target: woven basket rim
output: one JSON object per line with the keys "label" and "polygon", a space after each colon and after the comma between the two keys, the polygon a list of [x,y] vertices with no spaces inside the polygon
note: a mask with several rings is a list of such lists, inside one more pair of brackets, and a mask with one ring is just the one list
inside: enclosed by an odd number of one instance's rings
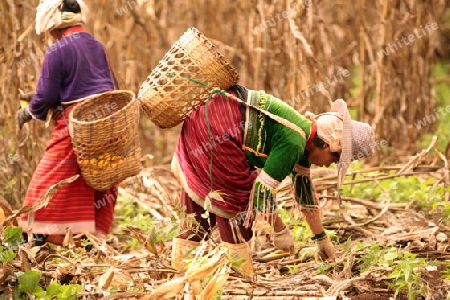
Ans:
{"label": "woven basket rim", "polygon": [[[181,45],[187,45],[191,43],[195,40],[200,42],[199,45],[204,49],[209,50],[213,49],[215,56],[214,60],[218,63],[229,76],[233,78],[235,85],[239,80],[239,74],[237,71],[226,58],[214,42],[210,39],[198,29],[195,27],[189,27],[182,35],[178,40],[174,42],[167,52],[163,56],[159,61],[157,65],[151,71],[144,82],[140,85],[139,90],[137,94],[137,98],[141,99],[144,104],[150,101],[145,96],[149,90],[153,90],[157,87],[163,86],[165,84],[154,86],[146,85],[147,80],[151,78],[160,71],[159,68],[162,62],[167,62],[167,56],[170,51],[175,48],[179,47]],[[199,63],[203,68],[204,63],[205,63],[203,58]],[[213,87],[206,86],[202,89],[209,90]],[[210,43],[211,47],[207,47],[204,42]],[[182,58],[177,58],[171,57],[172,60],[179,60]],[[185,42],[181,38],[189,39],[189,42]],[[188,79],[183,85],[187,86]]]}
{"label": "woven basket rim", "polygon": [[[195,27],[191,27],[186,30],[184,34],[190,33],[192,37],[193,38],[198,40],[202,42],[201,44],[204,48],[205,46],[204,42],[206,42],[210,44],[211,48],[206,47],[206,49],[210,49],[209,50],[213,49],[216,56],[215,59],[229,74],[229,75],[233,77],[237,80],[239,79],[239,75],[237,71],[231,64],[229,60],[225,57],[216,43],[215,43],[201,31],[197,28]],[[226,64],[223,63],[226,62]]]}
{"label": "woven basket rim", "polygon": [[[129,90],[111,90],[113,91],[108,91],[91,95],[84,98],[79,99],[80,101],[69,114],[69,121],[73,123],[81,124],[85,125],[90,124],[94,124],[99,123],[103,121],[108,118],[110,118],[117,115],[123,111],[127,109],[136,102],[136,95],[133,91]],[[103,96],[109,94],[124,94],[124,93],[132,96],[132,100],[120,109],[113,113],[105,116],[99,119],[92,121],[84,121],[77,119],[73,117],[74,112],[78,110],[82,105],[95,100],[100,96]]]}

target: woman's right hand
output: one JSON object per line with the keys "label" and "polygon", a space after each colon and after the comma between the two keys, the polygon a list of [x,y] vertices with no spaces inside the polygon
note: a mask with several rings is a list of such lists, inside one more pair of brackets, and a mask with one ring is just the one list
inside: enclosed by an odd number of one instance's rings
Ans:
{"label": "woman's right hand", "polygon": [[316,256],[316,261],[320,261],[322,260],[332,262],[336,261],[335,260],[335,250],[334,246],[327,235],[325,235],[325,237],[319,240],[316,240],[317,251]]}
{"label": "woman's right hand", "polygon": [[27,93],[25,94],[20,94],[19,97],[20,100],[24,100],[28,102],[30,102],[35,94],[36,93]]}

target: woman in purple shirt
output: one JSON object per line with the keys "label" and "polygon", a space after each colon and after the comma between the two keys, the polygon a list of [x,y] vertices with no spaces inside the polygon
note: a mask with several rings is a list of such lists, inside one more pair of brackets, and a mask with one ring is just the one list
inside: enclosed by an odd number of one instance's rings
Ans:
{"label": "woman in purple shirt", "polygon": [[[46,191],[53,185],[76,174],[81,175],[78,179],[58,190],[47,206],[35,212],[32,224],[34,242],[37,246],[46,242],[61,244],[68,227],[75,234],[87,232],[94,234],[107,234],[112,226],[114,209],[117,196],[117,188],[103,192],[97,191],[86,184],[76,160],[68,128],[68,116],[73,107],[81,98],[111,90],[116,88],[115,80],[102,45],[83,29],[82,25],[86,20],[88,9],[82,0],[46,0],[41,2],[37,8],[36,23],[36,30],[38,34],[48,31],[57,42],[47,49],[35,93],[28,107],[20,109],[16,116],[16,123],[20,128],[27,122],[33,119],[44,121],[48,118],[53,118],[54,124],[51,139],[46,148],[44,156],[38,165],[29,186],[23,206],[32,206],[39,202]],[[19,223],[26,233],[28,230],[28,215],[22,215]]]}

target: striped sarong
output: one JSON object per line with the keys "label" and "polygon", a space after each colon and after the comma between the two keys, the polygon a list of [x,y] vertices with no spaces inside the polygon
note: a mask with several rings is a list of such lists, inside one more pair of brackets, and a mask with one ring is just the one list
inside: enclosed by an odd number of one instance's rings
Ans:
{"label": "striped sarong", "polygon": [[212,199],[212,207],[206,207],[209,211],[225,218],[231,218],[246,211],[249,201],[250,192],[257,174],[256,170],[250,163],[242,148],[243,138],[243,130],[245,122],[242,116],[241,105],[235,100],[216,94],[210,101],[192,113],[184,122],[178,141],[175,154],[172,163],[172,169],[175,175],[179,177],[184,189],[191,199],[203,207],[205,199],[211,191],[219,192],[225,201]]}
{"label": "striped sarong", "polygon": [[[34,219],[31,225],[32,232],[36,234],[59,235],[66,233],[66,228],[70,227],[72,233],[76,234],[88,232],[93,234],[98,233],[108,233],[113,223],[114,212],[117,196],[117,187],[104,192],[96,191],[86,183],[81,175],[77,180],[59,189],[46,207],[38,210],[34,213]],[[65,118],[60,115],[55,122],[50,141],[46,147],[45,152],[34,173],[27,192],[23,205],[32,206],[41,200],[43,196],[50,187],[62,180],[81,173],[73,148],[66,121],[71,110],[74,106],[65,109]],[[26,233],[28,230],[28,214],[23,214],[18,223]]]}

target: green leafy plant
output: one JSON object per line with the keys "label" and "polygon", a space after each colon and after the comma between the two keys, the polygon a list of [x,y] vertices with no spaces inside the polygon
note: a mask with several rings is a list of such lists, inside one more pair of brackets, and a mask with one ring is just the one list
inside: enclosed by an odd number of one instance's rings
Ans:
{"label": "green leafy plant", "polygon": [[355,246],[357,251],[363,251],[364,255],[358,258],[357,259],[357,265],[360,273],[371,272],[376,268],[389,268],[393,264],[394,260],[398,259],[401,255],[398,249],[394,247],[390,244],[383,246],[376,242],[356,242]]}
{"label": "green leafy plant", "polygon": [[0,262],[4,264],[12,260],[17,257],[16,251],[22,240],[22,229],[19,227],[9,226],[5,228],[3,234],[3,238],[2,243],[6,246],[0,246]]}
{"label": "green leafy plant", "polygon": [[288,273],[292,275],[297,273],[298,271],[298,264],[293,264],[295,265],[288,265],[287,267],[288,269]]}
{"label": "green leafy plant", "polygon": [[77,284],[61,285],[56,281],[53,281],[48,285],[46,290],[39,286],[39,282],[41,278],[41,272],[34,270],[28,270],[28,271],[15,274],[18,280],[18,284],[15,295],[15,299],[29,299],[28,295],[33,295],[35,299],[42,300],[50,300],[54,299],[63,300],[76,300],[78,297],[77,292],[81,292],[83,290],[81,285]]}
{"label": "green leafy plant", "polygon": [[380,245],[376,242],[356,242],[355,247],[359,252],[363,251],[364,255],[356,259],[360,273],[369,272],[380,272],[384,273],[387,269],[392,271],[385,277],[392,282],[388,285],[395,290],[394,299],[401,293],[405,293],[410,300],[416,299],[416,297],[423,294],[425,290],[423,280],[422,282],[420,270],[428,265],[427,259],[423,258],[419,258],[414,254],[408,252],[404,252],[399,249],[392,246],[392,243],[385,246]]}
{"label": "green leafy plant", "polygon": [[[119,228],[125,228],[129,226],[135,227],[140,229],[144,232],[148,234],[148,242],[150,247],[154,248],[158,242],[162,242],[170,240],[181,232],[178,222],[173,218],[168,222],[161,223],[161,220],[157,220],[151,216],[150,210],[138,205],[133,201],[119,195],[116,211],[116,215],[115,217],[118,222]],[[143,246],[134,236],[124,235],[121,237],[126,238],[127,242],[126,247],[129,248],[139,249]]]}
{"label": "green leafy plant", "polygon": [[0,246],[0,262],[4,264],[5,263],[12,260],[16,257],[16,253],[13,251],[9,249],[6,249],[2,246]]}
{"label": "green leafy plant", "polygon": [[423,258],[418,258],[416,254],[405,252],[398,258],[401,258],[393,262],[393,271],[386,277],[389,279],[393,279],[393,283],[390,284],[391,287],[395,288],[394,298],[396,298],[401,291],[406,291],[408,299],[412,300],[417,299],[417,296],[424,295],[425,291],[425,286],[421,279],[421,274],[419,270],[425,267],[427,263],[427,259]]}
{"label": "green leafy plant", "polygon": [[292,230],[291,231],[294,237],[295,241],[295,243],[300,245],[302,244],[306,244],[310,242],[310,239],[313,235],[309,228],[309,227],[304,219],[301,223],[299,223],[297,218],[293,218],[290,211],[284,209],[280,209],[279,211],[281,218],[286,225],[291,226],[292,226]]}
{"label": "green leafy plant", "polygon": [[[45,291],[39,284],[42,275],[40,271],[34,270],[28,270],[24,272],[17,272],[14,274],[17,279],[17,285],[14,291],[14,299],[20,300],[21,299],[38,299],[51,300],[55,299],[64,300],[76,300],[79,296],[75,293],[83,290],[79,284],[61,285],[55,281],[52,281]],[[5,264],[11,261],[17,257],[17,251],[22,241],[22,231],[21,227],[9,226],[4,229],[1,241],[4,246],[0,246],[0,263]]]}
{"label": "green leafy plant", "polygon": [[322,262],[317,262],[315,265],[316,269],[316,273],[319,274],[326,274],[326,273],[328,269],[328,267],[326,263]]}
{"label": "green leafy plant", "polygon": [[450,262],[446,261],[445,261],[440,264],[444,266],[444,267],[442,271],[441,272],[441,278],[444,279],[450,280]]}
{"label": "green leafy plant", "polygon": [[231,264],[238,269],[247,261],[244,258],[232,256],[229,256],[228,259]]}
{"label": "green leafy plant", "polygon": [[76,300],[78,297],[77,292],[82,292],[82,286],[78,284],[62,285],[53,280],[48,286],[46,290],[38,291],[32,294],[37,298],[35,299],[50,300],[54,299],[63,300]]}
{"label": "green leafy plant", "polygon": [[92,246],[92,242],[88,239],[86,238],[82,238],[81,241],[81,247],[83,248],[81,248],[84,252],[86,248],[90,246]]}
{"label": "green leafy plant", "polygon": [[[445,220],[450,221],[450,203],[446,199],[446,194],[450,192],[450,188],[436,182],[437,179],[433,178],[424,179],[417,176],[406,176],[404,177],[397,177],[389,179],[380,180],[380,186],[371,181],[361,183],[353,185],[344,185],[342,191],[342,195],[345,196],[376,200],[381,201],[386,200],[385,196],[382,192],[382,188],[388,192],[391,198],[393,203],[409,203],[414,200],[417,210],[422,210],[426,213],[440,213]],[[366,178],[368,176],[377,176],[386,175],[385,173],[377,172],[365,173],[365,178],[361,175],[355,175],[355,180]],[[358,170],[361,165],[352,165],[352,170]],[[387,174],[394,174],[395,170]]]}
{"label": "green leafy plant", "polygon": [[307,244],[310,240],[310,239],[313,235],[308,226],[305,220],[300,223],[298,223],[294,225],[291,231],[294,237],[295,243],[298,244]]}
{"label": "green leafy plant", "polygon": [[4,242],[7,243],[9,248],[14,250],[18,248],[22,241],[22,231],[21,227],[9,226],[5,228],[4,235]]}
{"label": "green leafy plant", "polygon": [[21,273],[23,272],[16,274],[16,275],[18,282],[17,292],[21,295],[25,294],[27,293],[32,294],[36,292],[42,291],[42,288],[38,285],[41,277],[41,273],[38,271],[32,270],[28,270],[28,271]]}
{"label": "green leafy plant", "polygon": [[357,242],[356,245],[357,250],[365,250],[364,254],[365,255],[360,258],[359,259],[359,266],[358,266],[360,273],[363,273],[369,270],[374,264],[378,263],[379,259],[381,255],[381,246],[374,242],[369,243],[365,243]]}

